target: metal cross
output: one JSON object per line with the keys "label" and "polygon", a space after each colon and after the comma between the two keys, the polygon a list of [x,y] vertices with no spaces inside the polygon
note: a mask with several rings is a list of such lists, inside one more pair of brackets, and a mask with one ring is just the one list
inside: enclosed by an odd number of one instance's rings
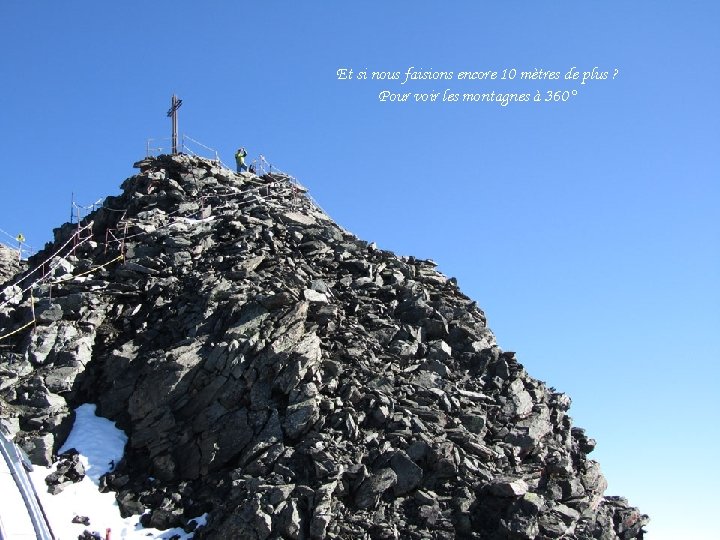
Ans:
{"label": "metal cross", "polygon": [[171,102],[171,107],[168,111],[166,116],[171,117],[172,121],[172,153],[177,154],[178,125],[177,114],[178,110],[182,104],[182,100],[177,98],[177,96],[173,94]]}

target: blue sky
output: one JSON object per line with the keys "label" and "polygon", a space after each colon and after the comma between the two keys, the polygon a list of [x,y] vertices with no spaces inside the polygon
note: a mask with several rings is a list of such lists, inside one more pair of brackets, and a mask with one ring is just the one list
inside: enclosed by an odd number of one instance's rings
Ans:
{"label": "blue sky", "polygon": [[[652,517],[648,539],[719,538],[706,517],[713,516],[719,444],[717,389],[720,354],[719,160],[720,4],[708,1],[504,2],[227,2],[26,2],[7,0],[0,7],[1,204],[0,235],[7,242],[20,231],[36,249],[51,238],[51,230],[69,219],[71,195],[82,205],[119,192],[121,180],[133,174],[132,163],[144,156],[146,138],[169,136],[170,124],[165,114],[174,91],[182,100],[180,131],[216,150],[227,164],[240,144],[297,177],[336,221],[359,236],[400,254],[431,258],[483,307],[502,348],[515,351],[530,373],[573,397],[573,420],[599,442],[594,453],[609,481],[609,494],[622,494]],[[432,71],[547,70],[609,71],[608,80],[580,81],[389,81],[337,80],[337,69],[404,72],[410,67]],[[445,92],[457,93],[579,91],[563,103],[382,103],[379,92]]]}

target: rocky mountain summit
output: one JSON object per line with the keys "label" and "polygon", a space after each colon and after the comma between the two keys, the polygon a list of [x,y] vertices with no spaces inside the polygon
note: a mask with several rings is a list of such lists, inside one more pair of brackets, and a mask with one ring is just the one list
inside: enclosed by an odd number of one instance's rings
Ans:
{"label": "rocky mountain summit", "polygon": [[10,278],[0,290],[0,337],[33,322],[29,327],[0,341],[0,419],[36,462],[48,463],[66,435],[74,406],[95,402],[101,415],[116,421],[129,437],[123,461],[101,481],[101,489],[115,491],[123,514],[142,514],[143,524],[155,527],[185,526],[190,518],[209,511],[208,525],[196,531],[196,538],[301,539],[341,538],[476,539],[595,538],[604,540],[642,538],[647,518],[621,498],[604,496],[606,485],[598,464],[587,457],[596,444],[567,416],[571,399],[529,376],[514,354],[500,350],[481,310],[429,261],[399,256],[354,237],[330,219],[292,178],[281,174],[235,174],[212,161],[184,155],[166,155],[137,162],[139,173],[123,182],[122,191],[79,224],[66,224],[55,230],[55,241],[30,260],[29,270]]}

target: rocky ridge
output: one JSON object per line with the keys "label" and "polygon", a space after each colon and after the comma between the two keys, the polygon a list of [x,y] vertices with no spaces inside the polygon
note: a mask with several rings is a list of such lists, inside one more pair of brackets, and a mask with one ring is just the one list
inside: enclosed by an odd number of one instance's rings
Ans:
{"label": "rocky ridge", "polygon": [[596,444],[567,415],[571,399],[529,376],[514,354],[500,350],[481,310],[428,260],[397,256],[360,240],[337,225],[287,175],[236,174],[202,158],[179,155],[145,159],[135,165],[141,172],[122,183],[123,192],[77,225],[66,224],[55,231],[55,242],[30,260],[30,271],[9,280],[0,299],[0,336],[35,319],[34,327],[0,342],[0,419],[37,463],[49,462],[65,436],[74,407],[87,401],[98,403],[99,413],[118,422],[129,438],[123,462],[103,479],[102,489],[114,491],[124,514],[143,513],[144,524],[160,528],[182,525],[205,510],[211,513],[207,526],[197,531],[196,538],[599,538],[603,540],[641,538],[648,519],[620,497],[604,497],[606,485],[598,464],[587,457]]}

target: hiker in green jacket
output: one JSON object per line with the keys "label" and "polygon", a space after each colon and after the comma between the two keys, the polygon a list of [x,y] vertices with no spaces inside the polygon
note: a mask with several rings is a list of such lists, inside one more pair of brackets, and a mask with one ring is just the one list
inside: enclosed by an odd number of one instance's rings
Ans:
{"label": "hiker in green jacket", "polygon": [[239,173],[248,170],[247,166],[244,161],[244,160],[247,155],[246,149],[240,147],[235,154],[236,163],[237,167],[237,172]]}

